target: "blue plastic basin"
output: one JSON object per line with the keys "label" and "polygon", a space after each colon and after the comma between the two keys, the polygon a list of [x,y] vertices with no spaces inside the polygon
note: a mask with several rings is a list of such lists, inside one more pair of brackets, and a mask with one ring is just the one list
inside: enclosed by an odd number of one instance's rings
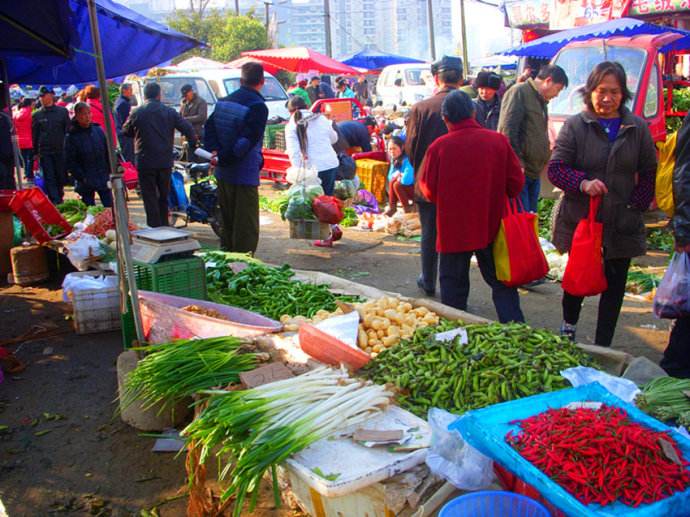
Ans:
{"label": "blue plastic basin", "polygon": [[439,513],[439,517],[551,517],[550,512],[540,503],[523,495],[505,491],[481,491],[460,496],[446,503]]}

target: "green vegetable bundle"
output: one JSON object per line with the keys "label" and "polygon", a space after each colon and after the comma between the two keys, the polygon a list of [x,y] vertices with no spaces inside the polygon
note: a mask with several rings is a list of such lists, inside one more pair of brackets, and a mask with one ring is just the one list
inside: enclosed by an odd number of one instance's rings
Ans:
{"label": "green vegetable bundle", "polygon": [[637,294],[648,293],[658,287],[663,276],[663,273],[652,273],[638,267],[631,267],[628,273],[626,284],[626,291]]}
{"label": "green vegetable bundle", "polygon": [[56,206],[58,210],[65,219],[73,226],[77,223],[83,221],[86,216],[88,207],[80,200],[70,199]]}
{"label": "green vegetable bundle", "polygon": [[642,392],[637,398],[636,403],[639,408],[655,417],[665,421],[675,421],[679,424],[685,426],[690,426],[690,379],[681,379],[670,377],[660,377],[649,382],[644,388]]}
{"label": "green vegetable bundle", "polygon": [[319,310],[333,311],[337,309],[336,300],[347,301],[358,301],[358,297],[338,296],[330,292],[327,285],[306,283],[294,280],[295,272],[287,265],[276,267],[255,263],[248,264],[246,268],[236,273],[232,269],[221,263],[206,267],[209,297],[212,301],[246,309],[279,321],[281,315],[313,317]]}
{"label": "green vegetable bundle", "polygon": [[135,401],[140,400],[143,407],[147,409],[163,402],[168,408],[188,397],[203,390],[239,382],[239,373],[255,369],[257,361],[254,354],[241,352],[242,342],[233,336],[193,340],[181,340],[166,344],[134,348],[148,353],[126,377],[124,390],[121,397],[123,407],[127,407]]}
{"label": "green vegetable bundle", "polygon": [[457,413],[544,392],[564,388],[569,385],[559,372],[570,367],[591,364],[591,359],[567,339],[557,336],[546,330],[533,329],[524,324],[473,324],[464,326],[468,335],[468,344],[459,344],[459,336],[448,342],[437,342],[434,334],[462,326],[459,322],[444,321],[438,327],[429,327],[417,330],[412,338],[382,352],[361,370],[368,378],[378,383],[394,383],[400,390],[398,404],[423,418],[431,406]]}
{"label": "green vegetable bundle", "polygon": [[349,227],[356,226],[359,221],[356,211],[350,207],[346,207],[344,210],[344,218],[339,224],[344,227]]}
{"label": "green vegetable bundle", "polygon": [[649,249],[658,250],[670,253],[674,250],[675,244],[674,238],[671,232],[665,229],[659,228],[654,228],[649,231],[647,237],[647,242]]}
{"label": "green vegetable bundle", "polygon": [[349,378],[346,373],[328,368],[321,368],[287,380],[274,382],[250,390],[213,392],[206,409],[181,433],[201,450],[200,461],[204,462],[214,450],[219,457],[229,455],[230,459],[220,474],[220,480],[229,479],[230,483],[221,496],[223,501],[236,496],[233,515],[241,516],[245,498],[251,494],[250,511],[254,508],[258,495],[260,482],[264,474],[271,467],[276,505],[280,505],[275,467],[284,460],[315,442],[349,426],[362,422],[387,406],[391,395],[384,387]]}
{"label": "green vegetable bundle", "polygon": [[555,200],[546,198],[540,198],[538,202],[538,222],[539,236],[546,239],[551,239],[551,216]]}
{"label": "green vegetable bundle", "polygon": [[283,216],[287,208],[288,204],[288,195],[283,194],[274,199],[270,199],[265,196],[260,196],[259,201],[260,209]]}

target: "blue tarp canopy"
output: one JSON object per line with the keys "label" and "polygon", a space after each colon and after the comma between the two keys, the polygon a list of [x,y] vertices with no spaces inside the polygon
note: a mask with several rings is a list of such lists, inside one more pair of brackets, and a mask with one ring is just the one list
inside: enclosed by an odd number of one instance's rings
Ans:
{"label": "blue tarp canopy", "polygon": [[370,70],[378,70],[390,65],[398,64],[417,63],[424,63],[425,61],[414,58],[385,53],[374,46],[366,46],[364,49],[339,61],[349,66]]}
{"label": "blue tarp canopy", "polygon": [[653,24],[630,18],[622,18],[601,23],[578,27],[573,29],[561,31],[499,53],[507,55],[546,58],[550,59],[557,54],[559,50],[570,42],[617,36],[632,36],[646,34],[659,34],[667,32],[679,33],[684,37],[662,48],[663,51],[690,49],[690,32],[670,27]]}
{"label": "blue tarp canopy", "polygon": [[[9,83],[36,84],[69,84],[97,81],[97,76],[86,0],[8,0],[0,3],[0,59],[6,63]],[[105,69],[108,79],[147,69],[165,62],[186,51],[202,44],[194,39],[171,29],[110,0],[96,0]]]}

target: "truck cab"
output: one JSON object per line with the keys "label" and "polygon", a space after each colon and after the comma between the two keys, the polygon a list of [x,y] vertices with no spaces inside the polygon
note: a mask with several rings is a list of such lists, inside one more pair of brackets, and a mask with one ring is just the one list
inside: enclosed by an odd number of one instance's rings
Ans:
{"label": "truck cab", "polygon": [[628,88],[632,94],[632,99],[627,106],[632,112],[646,120],[655,142],[664,141],[666,137],[666,115],[671,113],[671,107],[664,105],[664,85],[672,88],[673,84],[665,85],[663,79],[664,56],[660,53],[660,49],[680,38],[679,34],[670,32],[654,35],[642,35],[630,37],[618,37],[572,42],[561,49],[553,59],[552,64],[559,65],[565,70],[569,80],[569,86],[562,91],[560,95],[549,103],[549,134],[553,144],[564,122],[569,116],[579,113],[583,107],[581,91],[585,84],[588,76],[597,64],[604,61],[617,61],[623,66],[627,75]]}

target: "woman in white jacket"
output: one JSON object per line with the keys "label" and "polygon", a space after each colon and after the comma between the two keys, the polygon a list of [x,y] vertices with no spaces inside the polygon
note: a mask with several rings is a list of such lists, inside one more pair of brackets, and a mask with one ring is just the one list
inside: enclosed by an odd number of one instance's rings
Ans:
{"label": "woman in white jacket", "polygon": [[[305,101],[301,97],[295,96],[288,101],[288,110],[291,116],[285,130],[286,151],[292,167],[314,167],[317,171],[325,194],[332,197],[339,164],[338,156],[332,146],[337,142],[338,136],[330,120],[320,114],[316,114],[308,111]],[[337,225],[331,225],[331,234],[328,239],[315,241],[313,245],[323,247],[332,247],[333,243],[342,237],[342,232]]]}

